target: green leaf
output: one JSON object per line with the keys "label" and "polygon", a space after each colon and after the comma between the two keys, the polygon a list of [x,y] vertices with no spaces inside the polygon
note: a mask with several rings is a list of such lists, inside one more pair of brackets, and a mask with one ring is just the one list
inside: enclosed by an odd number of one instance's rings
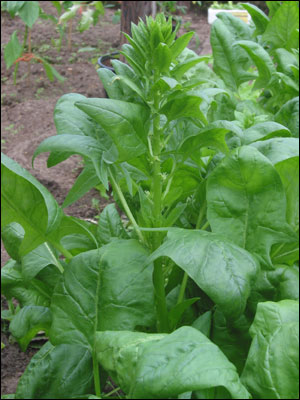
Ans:
{"label": "green leaf", "polygon": [[296,97],[284,104],[281,108],[275,115],[275,121],[287,127],[291,131],[293,136],[295,137],[299,137],[299,99],[300,98]]}
{"label": "green leaf", "polygon": [[283,273],[281,274],[279,282],[278,295],[279,300],[291,299],[292,300],[298,300],[299,302],[299,267],[295,265],[291,266],[289,266],[284,268]]}
{"label": "green leaf", "polygon": [[236,40],[250,40],[252,36],[253,32],[253,28],[241,19],[230,13],[220,11],[222,12],[218,12],[217,17],[219,19],[224,23]]}
{"label": "green leaf", "polygon": [[40,271],[49,265],[55,265],[62,273],[62,268],[58,261],[56,256],[52,248],[47,243],[43,243],[35,249],[30,252],[23,257],[22,258],[22,274],[25,280],[28,281],[32,280]]}
{"label": "green leaf", "polygon": [[242,381],[251,392],[255,398],[279,398],[283,399],[288,398],[295,399],[298,397],[299,367],[299,302],[291,300],[284,300],[278,303],[268,302],[258,304],[255,318],[250,330],[253,339],[242,377]]}
{"label": "green leaf", "polygon": [[253,125],[249,128],[244,131],[242,140],[242,144],[249,144],[256,141],[261,140],[267,140],[273,137],[279,136],[280,137],[291,136],[289,129],[282,125],[272,121],[265,121],[267,122],[260,123]]}
{"label": "green leaf", "polygon": [[242,7],[246,9],[251,16],[256,28],[255,35],[260,35],[264,33],[268,25],[270,20],[268,16],[259,8],[253,4],[247,3],[242,3]]}
{"label": "green leaf", "polygon": [[172,58],[175,59],[178,57],[187,46],[194,34],[194,32],[187,32],[181,36],[171,45],[170,49],[172,54]]}
{"label": "green leaf", "polygon": [[172,59],[172,55],[171,51],[168,46],[164,43],[159,43],[159,44],[155,49],[153,55],[153,63],[154,67],[158,70],[160,74],[163,74],[169,71],[169,69]]}
{"label": "green leaf", "polygon": [[225,355],[236,367],[240,375],[243,370],[251,342],[251,337],[249,334],[249,330],[252,320],[252,318],[250,323],[244,313],[236,320],[232,322],[227,319],[218,306],[216,308],[212,316],[210,339],[216,344]]}
{"label": "green leaf", "polygon": [[24,238],[24,234],[25,232],[21,225],[17,223],[12,222],[4,227],[1,231],[2,240],[5,248],[10,257],[15,260],[19,261],[22,259],[19,255],[19,249]]}
{"label": "green leaf", "polygon": [[189,155],[194,151],[203,147],[210,147],[215,148],[225,154],[227,154],[229,150],[225,139],[226,134],[232,129],[236,129],[234,125],[228,121],[216,121],[199,130],[196,134],[185,139],[181,145],[180,150],[186,154]]}
{"label": "green leaf", "polygon": [[50,332],[50,339],[53,344],[67,343],[75,344],[93,349],[95,331],[108,329],[117,330],[133,329],[137,326],[150,326],[154,321],[154,298],[152,282],[152,267],[142,268],[149,253],[135,240],[115,240],[98,250],[94,250],[82,253],[74,257],[66,268],[63,276],[56,286],[52,297],[51,310],[53,317],[53,321]]}
{"label": "green leaf", "polygon": [[73,6],[60,16],[59,20],[59,24],[65,23],[66,22],[71,19],[75,16],[77,11],[79,10],[80,6],[80,4],[74,4]]}
{"label": "green leaf", "polygon": [[299,8],[297,3],[293,1],[284,1],[280,7],[277,10],[275,14],[269,23],[262,37],[263,40],[267,42],[272,44],[276,48],[284,48],[288,50],[299,46],[299,35],[296,28],[299,28]]}
{"label": "green leaf", "polygon": [[239,246],[246,249],[250,252],[259,255],[263,263],[271,264],[269,253],[272,245],[278,242],[290,242],[295,240],[294,234],[286,220],[286,200],[283,185],[277,172],[269,160],[259,152],[251,146],[243,146],[235,150],[221,161],[207,179],[207,203],[208,209],[207,216],[213,232],[220,234],[226,233],[226,237]]}
{"label": "green leaf", "polygon": [[244,68],[244,64],[248,63],[248,58],[244,51],[233,45],[235,38],[233,35],[222,21],[218,19],[213,23],[211,30],[211,44],[213,52],[214,61],[213,68],[216,73],[223,79],[225,83],[231,90],[236,91],[241,83],[253,79],[254,75],[247,72]]}
{"label": "green leaf", "polygon": [[70,205],[79,199],[89,191],[100,183],[99,177],[97,176],[95,168],[93,164],[90,160],[86,160],[84,168],[76,180],[65,199],[62,205],[62,209]]}
{"label": "green leaf", "polygon": [[25,23],[29,28],[32,28],[37,19],[38,19],[40,10],[39,2],[37,1],[27,1],[23,2],[25,3],[22,7],[18,12],[18,13],[20,17]]}
{"label": "green leaf", "polygon": [[115,73],[105,68],[99,68],[97,71],[99,77],[109,98],[114,99],[125,100],[124,95],[120,81],[117,77]]}
{"label": "green leaf", "polygon": [[203,57],[196,57],[192,59],[178,63],[171,71],[171,76],[176,79],[179,80],[181,79],[186,72],[197,64],[203,61],[209,61],[209,57],[205,56],[201,56]]}
{"label": "green leaf", "polygon": [[180,303],[175,305],[169,312],[168,317],[169,315],[169,325],[172,332],[175,328],[176,330],[177,325],[182,317],[183,313],[193,304],[200,299],[200,297],[196,297],[194,298],[190,298],[185,300]]}
{"label": "green leaf", "polygon": [[282,4],[282,2],[280,1],[266,1],[267,7],[268,5],[269,13],[269,17],[272,18],[273,18],[274,15],[278,9]]}
{"label": "green leaf", "polygon": [[252,143],[250,147],[254,147],[262,153],[266,157],[275,165],[280,162],[287,159],[299,156],[299,139],[293,138],[273,138],[264,141],[260,141]]}
{"label": "green leaf", "polygon": [[202,100],[199,96],[186,95],[182,95],[182,96],[171,100],[166,103],[159,111],[161,114],[165,114],[169,122],[170,121],[184,117],[192,117],[205,120],[205,118],[199,107]]}
{"label": "green leaf", "polygon": [[46,307],[49,307],[52,292],[52,288],[46,285],[45,283],[38,279],[34,279],[28,282],[24,278],[22,275],[21,265],[11,259],[1,270],[1,290],[4,295],[9,299],[13,298],[17,299],[21,306],[29,306],[34,305]]}
{"label": "green leaf", "polygon": [[88,9],[84,11],[83,10],[82,15],[79,23],[79,27],[78,28],[80,33],[81,33],[86,30],[88,30],[93,22],[93,16],[94,10],[90,9]]}
{"label": "green leaf", "polygon": [[57,203],[48,190],[31,175],[17,163],[5,155],[1,153],[1,160],[2,166],[1,170],[2,188],[2,194],[1,211],[2,215],[1,222],[1,226],[4,227],[12,222],[16,222],[20,224],[25,232],[24,238],[19,248],[19,256],[23,256],[47,240],[47,236],[59,226],[62,217],[62,213]]}
{"label": "green leaf", "polygon": [[164,398],[176,398],[182,393],[215,387],[224,386],[233,398],[249,398],[250,395],[240,381],[234,365],[230,363],[220,350],[205,335],[193,328],[185,326],[170,334],[150,334],[135,332],[96,332],[96,347],[98,359],[103,366],[118,382],[125,393],[132,399],[149,398],[155,399]]}
{"label": "green leaf", "polygon": [[106,244],[110,242],[113,238],[127,238],[128,236],[124,228],[120,217],[117,211],[115,204],[108,204],[104,209],[100,215],[97,231],[98,231],[98,236],[102,243]]}
{"label": "green leaf", "polygon": [[70,155],[73,154],[78,154],[91,160],[98,178],[102,182],[104,186],[108,189],[108,185],[107,178],[105,174],[105,168],[103,171],[103,165],[101,162],[103,158],[103,153],[105,150],[98,141],[91,137],[86,136],[65,134],[60,135],[52,136],[45,139],[36,149],[33,156],[33,161],[37,156],[43,152],[58,152]]}
{"label": "green leaf", "polygon": [[92,358],[88,350],[77,345],[63,344],[54,347],[49,341],[32,357],[25,371],[19,380],[16,392],[16,398],[23,399],[27,398],[32,399],[43,399],[50,398],[54,399],[73,398],[80,398],[80,395],[93,392],[93,381]]}
{"label": "green leaf", "polygon": [[42,63],[46,73],[49,80],[52,81],[53,81],[55,77],[58,81],[63,82],[64,82],[66,78],[59,74],[57,70],[43,58],[39,56],[39,59],[42,60]]}
{"label": "green leaf", "polygon": [[165,242],[150,256],[148,261],[151,262],[159,257],[166,256],[170,258],[192,278],[196,283],[220,308],[228,318],[233,319],[238,318],[243,312],[245,308],[247,299],[250,293],[251,284],[257,272],[257,264],[250,254],[246,251],[222,238],[221,236],[208,232],[197,230],[187,230],[175,228],[170,228]]}
{"label": "green leaf", "polygon": [[26,1],[3,1],[1,4],[1,8],[3,3],[3,6],[5,3],[5,8],[13,18],[19,10],[23,7],[24,3],[26,3]]}
{"label": "green leaf", "polygon": [[263,88],[267,86],[272,76],[276,71],[275,66],[270,56],[266,50],[259,44],[252,41],[248,41],[242,40],[244,41],[239,41],[235,42],[235,45],[241,46],[249,55],[258,69],[259,76],[255,80],[254,90]]}
{"label": "green leaf", "polygon": [[131,158],[134,158],[146,152],[147,133],[144,127],[149,115],[148,109],[137,104],[125,102],[120,100],[104,99],[98,99],[87,99],[83,101],[76,102],[76,107],[83,111],[102,126],[105,131],[110,135],[116,146],[119,152],[118,162],[127,161]]}
{"label": "green leaf", "polygon": [[17,31],[14,31],[12,35],[10,40],[5,47],[4,52],[4,57],[6,65],[6,68],[9,69],[18,58],[22,55],[23,49],[18,39],[17,35]]}
{"label": "green leaf", "polygon": [[284,187],[287,201],[287,209],[286,216],[288,223],[292,226],[295,231],[299,228],[299,156],[297,157],[290,158],[276,164],[276,169],[279,174]]}
{"label": "green leaf", "polygon": [[37,306],[25,306],[16,314],[10,324],[9,329],[12,334],[19,344],[22,351],[26,351],[27,348],[30,342],[36,335],[41,330],[45,331],[46,336],[47,335],[52,321],[51,314],[49,308],[45,307]]}

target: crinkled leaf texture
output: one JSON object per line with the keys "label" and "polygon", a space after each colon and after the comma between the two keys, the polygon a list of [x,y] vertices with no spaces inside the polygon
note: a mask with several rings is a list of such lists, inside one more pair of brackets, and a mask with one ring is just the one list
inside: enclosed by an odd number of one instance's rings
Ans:
{"label": "crinkled leaf texture", "polygon": [[150,256],[149,261],[152,261],[159,257],[165,256],[169,257],[193,279],[197,284],[220,308],[229,319],[237,319],[244,311],[247,299],[250,293],[252,283],[256,275],[258,266],[256,262],[250,253],[232,243],[228,242],[221,236],[212,233],[199,230],[189,230],[174,228],[169,230],[166,241]]}
{"label": "crinkled leaf texture", "polygon": [[115,332],[109,331],[96,333],[96,349],[98,360],[102,365],[118,382],[123,390],[128,394],[128,398],[135,399],[150,399],[175,398],[179,395],[186,392],[221,387],[235,399],[247,399],[251,396],[241,383],[235,367],[213,343],[203,334],[193,327],[184,326],[169,334],[151,334],[125,331],[121,332]]}
{"label": "crinkled leaf texture", "polygon": [[82,253],[74,257],[66,268],[61,280],[56,286],[52,297],[51,310],[53,317],[53,321],[50,332],[50,339],[53,344],[67,343],[80,345],[92,349],[94,345],[94,334],[96,330],[133,330],[137,326],[151,326],[154,322],[154,296],[152,282],[152,266],[144,267],[149,252],[135,240],[116,240],[98,249]]}
{"label": "crinkled leaf texture", "polygon": [[4,227],[12,222],[16,222],[20,224],[25,232],[24,238],[18,250],[19,257],[23,256],[47,240],[47,236],[59,226],[62,216],[62,211],[53,197],[48,190],[33,177],[29,172],[24,169],[17,163],[5,155],[1,153],[1,181],[2,185],[1,196],[2,199],[1,204],[1,226]]}
{"label": "crinkled leaf texture", "polygon": [[265,264],[271,265],[270,254],[271,246],[276,243],[287,242],[292,242],[296,240],[296,235],[286,221],[286,198],[284,188],[279,175],[270,161],[256,149],[251,146],[243,146],[236,149],[221,162],[210,175],[207,181],[207,193],[208,217],[213,233],[226,234],[227,238],[248,251],[257,254]]}
{"label": "crinkled leaf texture", "polygon": [[264,398],[295,399],[299,398],[299,302],[292,300],[283,300],[279,302],[264,302],[258,304],[255,318],[250,330],[253,339],[242,376],[242,380],[252,394],[254,398]]}
{"label": "crinkled leaf texture", "polygon": [[80,398],[79,396],[84,394],[93,392],[93,382],[92,357],[87,349],[76,345],[64,344],[54,346],[48,341],[32,358],[24,373],[19,381],[16,392],[16,398],[21,399],[59,399]]}

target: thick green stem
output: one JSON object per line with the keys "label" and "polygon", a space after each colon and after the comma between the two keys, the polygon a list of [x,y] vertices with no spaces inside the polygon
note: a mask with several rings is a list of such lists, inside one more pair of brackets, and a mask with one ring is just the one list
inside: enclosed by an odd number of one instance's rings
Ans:
{"label": "thick green stem", "polygon": [[59,243],[58,242],[49,240],[49,238],[48,237],[48,242],[52,244],[57,250],[61,252],[66,259],[70,261],[73,257],[72,254]]}
{"label": "thick green stem", "polygon": [[[162,183],[160,155],[161,151],[160,134],[160,117],[158,113],[154,118],[153,125],[153,184],[152,188],[153,204],[153,214],[155,227],[161,227],[161,218],[162,206],[161,202],[162,198]],[[158,332],[169,332],[168,313],[166,303],[165,286],[161,258],[154,261],[153,281],[154,287],[158,321],[157,322],[157,326]],[[153,237],[153,251],[159,247],[161,243],[161,232],[154,232]],[[158,109],[158,103],[155,101],[155,108]]]}
{"label": "thick green stem", "polygon": [[138,236],[142,243],[146,242],[134,217],[129,207],[121,189],[114,178],[113,175],[109,169],[109,173],[110,179],[113,189],[117,194],[123,206],[124,210],[126,214],[133,226]]}
{"label": "thick green stem", "polygon": [[177,304],[179,304],[183,301],[184,297],[184,295],[188,279],[188,275],[185,271],[184,274],[181,285],[180,290],[178,297]]}
{"label": "thick green stem", "polygon": [[201,206],[198,218],[196,225],[196,229],[199,229],[204,217],[206,209],[206,199],[203,203],[202,208]]}
{"label": "thick green stem", "polygon": [[210,225],[208,221],[202,226],[203,227],[199,229],[203,230],[207,230],[205,229]]}
{"label": "thick green stem", "polygon": [[93,352],[93,369],[94,381],[95,393],[98,398],[101,398],[101,388],[100,381],[99,366],[96,353],[97,352]]}

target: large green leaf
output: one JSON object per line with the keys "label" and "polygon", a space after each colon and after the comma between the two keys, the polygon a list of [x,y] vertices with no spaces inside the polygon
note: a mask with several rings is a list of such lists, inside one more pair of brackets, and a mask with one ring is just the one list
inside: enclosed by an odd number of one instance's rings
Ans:
{"label": "large green leaf", "polygon": [[117,100],[96,98],[94,99],[87,99],[83,101],[79,101],[74,104],[102,126],[105,131],[110,135],[116,146],[119,152],[118,162],[127,161],[131,158],[134,158],[144,153],[147,149],[146,145],[147,141],[147,133],[145,125],[149,115],[149,111],[147,108],[137,104]]}
{"label": "large green leaf", "polygon": [[41,184],[27,171],[14,161],[5,155],[1,153],[1,162],[2,166],[1,171],[2,188],[1,195],[2,200],[1,203],[1,226],[4,227],[12,222],[16,222],[20,224],[25,232],[24,238],[19,248],[19,256],[23,256],[47,240],[47,236],[59,226],[62,215],[62,211],[53,197],[47,189]]}
{"label": "large green leaf", "polygon": [[[50,152],[62,154],[69,156],[72,154],[79,154],[85,158],[89,159],[93,165],[98,178],[108,190],[107,172],[104,160],[104,151],[106,150],[96,139],[87,136],[67,134],[62,134],[60,135],[52,136],[45,139],[36,149],[33,156],[33,161],[37,156],[43,152]],[[78,193],[77,188],[75,192],[81,195],[86,188]]]}
{"label": "large green leaf", "polygon": [[267,27],[270,20],[269,18],[261,9],[254,5],[249,3],[243,3],[242,5],[248,12],[251,16],[256,28],[255,35],[259,35],[264,33]]}
{"label": "large green leaf", "polygon": [[252,126],[244,131],[242,140],[242,144],[249,144],[256,141],[261,140],[267,140],[275,136],[283,137],[286,136],[291,136],[289,129],[282,125],[272,121],[267,121],[265,122],[259,123]]}
{"label": "large green leaf", "polygon": [[77,345],[63,344],[54,347],[50,342],[47,342],[32,358],[24,373],[20,379],[16,391],[16,398],[23,399],[61,399],[80,398],[81,395],[94,392],[93,385],[93,379],[92,358],[88,350]]}
{"label": "large green leaf", "polygon": [[220,308],[229,319],[234,319],[239,317],[243,312],[245,308],[247,299],[250,293],[251,285],[257,272],[257,264],[250,254],[246,251],[222,238],[223,237],[209,232],[197,230],[187,230],[174,228],[169,230],[167,238],[163,244],[150,256],[149,261],[152,261],[159,257],[166,256],[170,258],[192,278],[196,283]]}
{"label": "large green leaf", "polygon": [[298,301],[288,300],[284,300],[277,303],[270,302],[258,303],[255,319],[250,329],[250,333],[253,339],[242,377],[243,382],[255,398],[297,399],[299,396],[299,305]]}
{"label": "large green leaf", "polygon": [[95,331],[108,329],[117,330],[133,329],[137,326],[150,326],[154,320],[154,297],[152,283],[152,267],[142,268],[149,253],[135,240],[116,240],[98,250],[94,250],[82,253],[73,258],[65,270],[64,274],[55,289],[52,297],[51,308],[53,316],[53,321],[50,332],[51,342],[55,344],[65,343],[78,344],[86,347],[93,348]]}
{"label": "large green leaf", "polygon": [[270,56],[266,50],[262,46],[255,42],[248,40],[235,41],[235,45],[241,46],[249,55],[253,61],[257,68],[259,75],[255,81],[254,90],[257,89],[265,88],[268,84],[272,76],[276,71],[275,66]]}
{"label": "large green leaf", "polygon": [[288,223],[296,230],[299,229],[299,156],[297,157],[290,158],[276,164],[276,169],[280,176],[285,190],[287,201],[287,215],[286,213]]}
{"label": "large green leaf", "polygon": [[284,189],[279,175],[269,160],[258,151],[251,146],[243,146],[233,151],[229,156],[225,157],[209,176],[207,182],[207,201],[208,211],[207,215],[213,232],[220,234],[226,234],[227,238],[243,248],[260,256],[261,260],[270,265],[271,261],[269,253],[272,245],[279,242],[289,242],[295,240],[294,233],[288,225],[286,219],[286,201]]}
{"label": "large green leaf", "polygon": [[235,38],[224,23],[218,19],[213,23],[211,30],[211,44],[213,52],[214,62],[213,69],[224,81],[231,90],[236,91],[241,83],[253,79],[254,75],[253,75],[244,70],[244,64],[248,61],[248,57],[243,50],[238,47],[233,46]]}
{"label": "large green leaf", "polygon": [[262,37],[264,41],[271,43],[275,48],[287,48],[285,49],[297,48],[299,45],[299,33],[296,31],[299,26],[299,6],[297,2],[291,1],[284,1],[280,7],[277,10],[275,14],[269,23]]}
{"label": "large green leaf", "polygon": [[254,147],[266,157],[270,160],[273,165],[275,165],[278,163],[287,159],[299,156],[299,139],[295,138],[281,138],[272,138],[264,141],[260,141],[252,143],[251,146]]}
{"label": "large green leaf", "polygon": [[229,150],[225,138],[226,134],[232,131],[239,137],[242,133],[240,128],[230,121],[216,121],[209,124],[203,128],[196,131],[191,135],[189,137],[185,137],[180,147],[180,151],[184,152],[190,156],[195,150],[204,147],[211,147],[216,149],[220,151],[225,154],[227,154]]}
{"label": "large green leaf", "polygon": [[178,398],[177,396],[185,392],[222,387],[225,393],[237,399],[245,399],[250,398],[250,394],[241,383],[235,368],[218,348],[203,334],[194,328],[185,326],[169,334],[150,334],[135,332],[96,332],[96,348],[98,359],[103,366],[118,382],[130,399],[147,399]]}

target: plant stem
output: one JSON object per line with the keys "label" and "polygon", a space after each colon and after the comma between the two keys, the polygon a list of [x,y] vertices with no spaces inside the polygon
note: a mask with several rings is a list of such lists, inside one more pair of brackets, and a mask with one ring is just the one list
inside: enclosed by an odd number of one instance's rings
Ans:
{"label": "plant stem", "polygon": [[[28,52],[31,53],[31,30],[32,29],[28,28]],[[29,59],[28,64],[28,85],[30,85],[31,77],[31,62]]]}
{"label": "plant stem", "polygon": [[9,299],[7,300],[8,302],[9,311],[14,315],[15,313],[15,309],[14,305],[12,301],[12,299]]}
{"label": "plant stem", "polygon": [[94,382],[95,392],[97,397],[100,398],[101,398],[101,390],[100,379],[99,370],[99,366],[97,358],[96,353],[97,352],[93,351],[93,368]]}
{"label": "plant stem", "polygon": [[72,254],[59,243],[60,242],[54,241],[50,241],[48,238],[48,241],[64,255],[67,260],[71,260],[73,258]]}
{"label": "plant stem", "polygon": [[202,226],[203,227],[199,229],[204,230],[210,225],[208,221]]}
{"label": "plant stem", "polygon": [[71,50],[72,44],[71,42],[72,38],[72,18],[69,22],[68,33],[68,50]]}
{"label": "plant stem", "polygon": [[127,216],[131,222],[138,236],[142,243],[145,243],[145,240],[134,217],[131,211],[123,194],[121,189],[114,178],[112,173],[109,169],[109,174],[111,182],[113,189],[117,194],[123,206]]}
{"label": "plant stem", "polygon": [[[153,184],[152,188],[153,196],[153,214],[155,227],[161,227],[161,210],[162,188],[162,181],[160,159],[161,148],[160,137],[160,117],[158,113],[154,118],[153,123]],[[157,319],[158,317],[157,326],[158,332],[169,332],[168,315],[166,303],[165,288],[163,272],[161,258],[154,261],[153,281],[155,292],[155,297],[157,312]],[[161,243],[161,232],[154,232],[153,237],[153,251],[159,247]],[[158,108],[158,100],[154,100],[154,104],[156,111]]]}
{"label": "plant stem", "polygon": [[184,297],[184,295],[188,279],[188,275],[185,271],[184,274],[181,285],[180,290],[178,297],[177,304],[179,304],[183,301]]}
{"label": "plant stem", "polygon": [[197,221],[196,225],[196,229],[199,229],[203,219],[206,209],[206,199],[203,203],[201,208],[200,209],[199,215]]}

